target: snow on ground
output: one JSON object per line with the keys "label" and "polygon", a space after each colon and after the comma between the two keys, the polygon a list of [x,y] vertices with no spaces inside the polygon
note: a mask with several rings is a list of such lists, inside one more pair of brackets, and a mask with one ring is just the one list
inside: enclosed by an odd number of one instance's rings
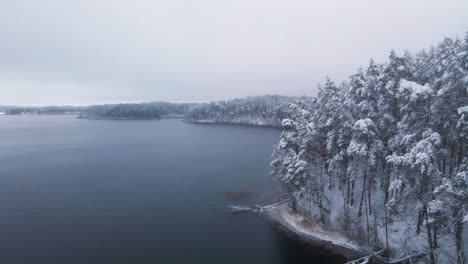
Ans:
{"label": "snow on ground", "polygon": [[[344,236],[338,232],[330,230],[318,223],[311,221],[299,213],[295,212],[284,203],[277,205],[263,208],[269,216],[288,230],[310,241],[324,241],[340,248],[335,248],[337,253],[352,253],[360,252],[361,256],[366,255],[369,250]],[[391,254],[392,259],[399,259],[416,253],[427,252],[427,238],[423,227],[420,235],[415,234],[415,227],[413,219],[401,219],[389,225],[389,243],[392,249]],[[436,257],[438,263],[445,264],[454,263],[455,259],[452,248],[453,240],[449,234],[438,238],[441,245],[452,245],[446,248],[438,248]],[[381,241],[385,241],[385,236],[384,227],[382,224],[379,228],[379,237]],[[350,258],[356,258],[356,255]],[[339,249],[345,249],[345,251]]]}
{"label": "snow on ground", "polygon": [[242,125],[254,126],[275,127],[281,127],[281,124],[277,124],[276,122],[268,120],[262,119],[255,119],[241,118],[238,118],[234,119],[229,119],[225,120],[219,119],[205,119],[191,120],[187,120],[187,121],[192,123],[209,124],[223,124]]}
{"label": "snow on ground", "polygon": [[298,233],[305,235],[310,236],[316,239],[329,242],[333,244],[361,251],[362,250],[358,244],[348,239],[339,233],[327,230],[319,223],[315,223],[311,221],[299,213],[295,212],[286,205],[282,204],[271,208],[271,210],[275,210],[279,215],[283,221],[292,227]]}
{"label": "snow on ground", "polygon": [[458,113],[459,114],[461,115],[463,113],[468,113],[468,106],[464,106],[462,107],[461,107],[457,109]]}

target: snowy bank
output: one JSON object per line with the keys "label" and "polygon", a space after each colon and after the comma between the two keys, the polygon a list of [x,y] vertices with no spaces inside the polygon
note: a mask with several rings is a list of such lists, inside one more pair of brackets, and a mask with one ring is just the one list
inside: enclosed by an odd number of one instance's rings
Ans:
{"label": "snowy bank", "polygon": [[275,226],[289,235],[295,238],[317,247],[323,248],[332,252],[343,256],[351,260],[361,258],[368,255],[370,253],[355,243],[349,240],[340,234],[332,231],[325,230],[320,224],[312,222],[300,214],[292,210],[285,204],[279,204],[279,205],[263,207],[263,208],[257,212]]}
{"label": "snowy bank", "polygon": [[280,129],[282,128],[280,124],[275,124],[267,122],[251,122],[245,121],[247,122],[241,121],[224,121],[204,120],[194,120],[184,119],[185,122],[190,123],[198,124],[219,125],[229,125],[246,126],[253,127],[251,126],[257,127],[261,127],[276,128]]}

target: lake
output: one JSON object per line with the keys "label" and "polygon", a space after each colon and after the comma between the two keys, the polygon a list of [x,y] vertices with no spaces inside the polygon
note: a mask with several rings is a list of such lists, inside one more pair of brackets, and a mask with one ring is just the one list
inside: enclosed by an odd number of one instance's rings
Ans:
{"label": "lake", "polygon": [[220,125],[198,125],[176,120],[142,121],[80,120],[72,116],[0,116],[0,262],[16,264],[27,263],[69,264],[136,263],[221,263],[225,264],[336,263],[343,263],[343,259],[300,244],[286,237],[259,217],[252,214],[230,215],[226,207],[236,194],[264,194],[272,191],[272,178],[269,174],[271,154],[281,132],[277,129]]}

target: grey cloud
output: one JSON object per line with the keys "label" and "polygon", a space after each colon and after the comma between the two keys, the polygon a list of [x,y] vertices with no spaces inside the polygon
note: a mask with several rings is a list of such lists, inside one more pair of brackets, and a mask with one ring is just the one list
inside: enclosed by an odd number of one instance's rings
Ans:
{"label": "grey cloud", "polygon": [[202,101],[258,94],[273,93],[297,95],[314,94],[317,83],[327,75],[340,81],[372,57],[380,61],[385,59],[391,48],[401,52],[405,49],[418,50],[437,42],[446,35],[452,37],[463,34],[468,28],[468,18],[464,11],[468,9],[468,2],[455,0],[447,1],[370,1],[286,1],[264,0],[217,1],[213,0],[141,1],[108,0],[92,1],[17,0],[0,2],[0,104],[57,104],[74,103],[81,104],[116,101],[145,101],[158,100],[181,101]]}

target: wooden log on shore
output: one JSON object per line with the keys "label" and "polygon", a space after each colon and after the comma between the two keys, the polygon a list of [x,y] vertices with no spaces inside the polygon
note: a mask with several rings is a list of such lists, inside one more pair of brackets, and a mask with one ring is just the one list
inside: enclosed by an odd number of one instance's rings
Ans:
{"label": "wooden log on shore", "polygon": [[235,214],[242,213],[252,212],[256,211],[252,208],[247,206],[237,206],[231,205],[227,207],[229,208],[231,213]]}
{"label": "wooden log on shore", "polygon": [[378,263],[379,258],[380,260],[379,256],[384,253],[384,250],[381,250],[377,252],[372,252],[372,254],[370,254],[361,258],[350,261],[345,264],[363,264],[374,263],[376,259]]}
{"label": "wooden log on shore", "polygon": [[350,261],[344,264],[368,264],[371,258],[371,255],[367,256],[366,256],[362,258],[356,260]]}
{"label": "wooden log on shore", "polygon": [[227,206],[230,210],[231,213],[237,213],[256,212],[261,212],[264,210],[284,203],[288,201],[281,201],[276,203],[264,206],[257,205],[257,204],[253,206],[253,208],[248,206],[242,205],[231,205]]}
{"label": "wooden log on shore", "polygon": [[422,252],[420,253],[418,253],[411,255],[405,257],[400,259],[394,260],[389,261],[388,264],[400,264],[413,263],[419,259],[425,257],[426,255],[426,253]]}
{"label": "wooden log on shore", "polygon": [[401,258],[393,260],[388,260],[387,258],[380,256],[384,251],[382,250],[378,252],[375,252],[367,256],[354,260],[348,262],[345,264],[365,264],[369,263],[388,264],[409,264],[413,263],[419,259],[425,257],[427,253],[420,252],[422,253],[418,253]]}

